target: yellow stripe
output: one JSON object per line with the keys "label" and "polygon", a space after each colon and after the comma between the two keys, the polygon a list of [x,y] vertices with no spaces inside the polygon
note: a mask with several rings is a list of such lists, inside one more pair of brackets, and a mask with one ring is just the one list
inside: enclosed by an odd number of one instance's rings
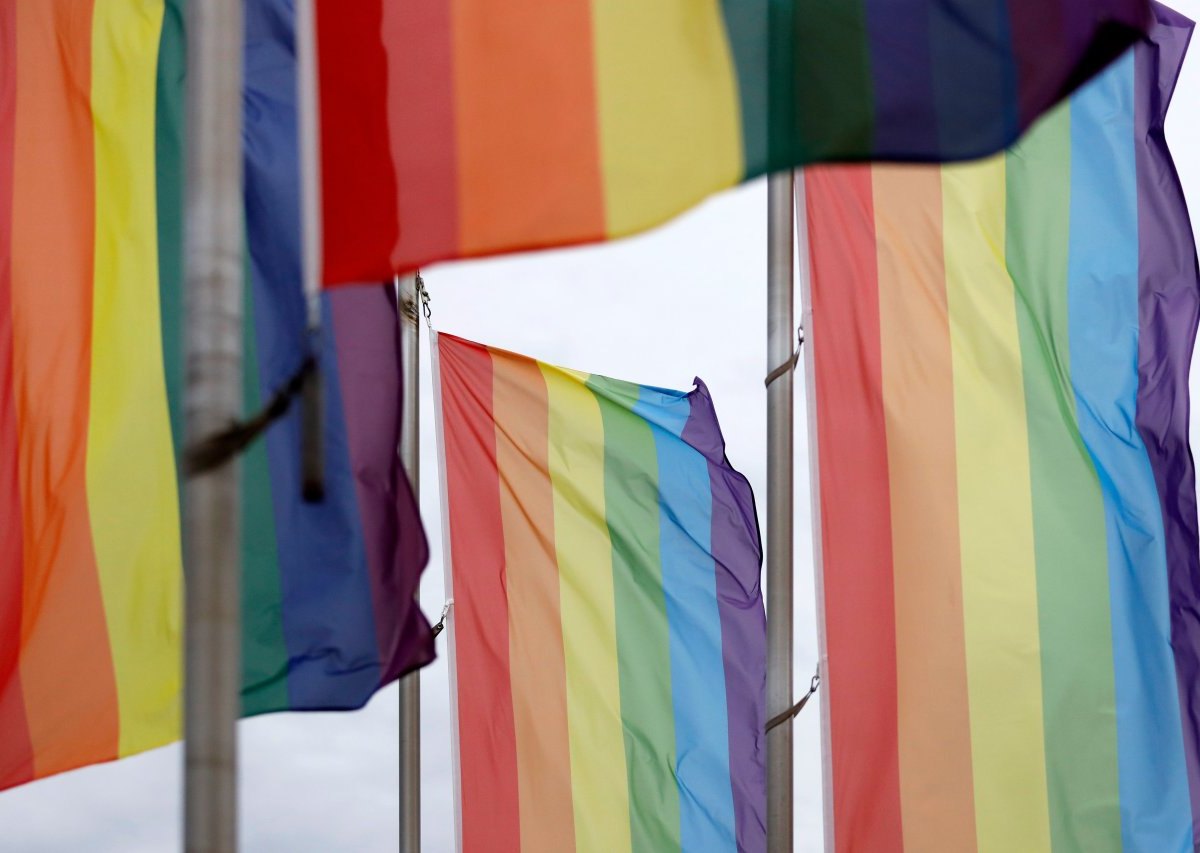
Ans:
{"label": "yellow stripe", "polygon": [[608,0],[592,3],[597,94],[607,229],[610,236],[626,235],[655,225],[691,206],[713,192],[736,184],[744,173],[739,100],[731,50],[724,26],[719,0]]}
{"label": "yellow stripe", "polygon": [[554,534],[559,573],[576,843],[579,852],[620,853],[631,848],[625,753],[621,715],[613,577],[604,492],[604,433],[599,403],[577,375],[546,365],[540,365],[547,384],[549,408],[549,468],[553,486]]}
{"label": "yellow stripe", "polygon": [[1048,802],[1046,789],[1036,572],[1024,388],[1014,293],[1005,265],[1005,161],[1001,158],[943,170],[945,256],[953,364],[964,619],[978,850],[1034,853],[1050,849]]}
{"label": "yellow stripe", "polygon": [[182,564],[175,469],[160,340],[155,173],[155,108],[157,55],[163,12],[162,0],[96,0],[94,9],[92,102],[95,130],[96,218],[91,377],[91,409],[87,454],[88,507],[116,677],[120,718],[119,755],[126,755],[169,742],[180,737]]}

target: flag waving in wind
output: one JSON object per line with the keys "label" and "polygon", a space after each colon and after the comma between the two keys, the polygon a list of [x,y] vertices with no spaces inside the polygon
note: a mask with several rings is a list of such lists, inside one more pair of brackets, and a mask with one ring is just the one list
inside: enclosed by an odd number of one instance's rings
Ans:
{"label": "flag waving in wind", "polygon": [[560,368],[440,333],[433,341],[446,527],[447,584],[454,599],[450,622],[459,849],[471,853],[501,851],[765,851],[765,621],[759,583],[761,547],[749,483],[729,465],[709,393],[701,382],[689,393],[661,390]]}
{"label": "flag waving in wind", "polygon": [[1014,141],[1038,116],[1134,42],[1150,22],[1145,0],[453,0],[356,0],[352,3],[316,2],[325,282],[378,280],[438,260],[599,241],[652,228],[720,190],[761,174],[813,162],[874,159],[941,161],[984,156]]}
{"label": "flag waving in wind", "polygon": [[[181,737],[182,565],[176,456],[183,439],[183,120],[185,52],[183,0],[0,0],[0,789],[166,744]],[[382,685],[433,658],[432,635],[413,597],[428,554],[414,498],[398,458],[401,389],[398,312],[393,289],[378,284],[325,295],[326,322],[317,355],[325,375],[326,500],[316,505],[301,501],[298,414],[290,413],[241,459],[243,712],[359,708]],[[246,207],[250,280],[246,305],[245,399],[248,412],[273,395],[309,354],[300,279],[295,100],[290,16],[261,0],[246,2]]]}
{"label": "flag waving in wind", "polygon": [[1150,36],[1051,114],[1007,154],[970,165],[946,167],[845,167],[811,170],[806,177],[813,320],[809,333],[815,370],[826,663],[822,666],[831,750],[827,791],[835,850],[1192,851],[1200,812],[1200,567],[1194,470],[1188,443],[1188,374],[1200,302],[1196,253],[1183,196],[1162,134],[1165,116],[1193,23],[1158,5]]}

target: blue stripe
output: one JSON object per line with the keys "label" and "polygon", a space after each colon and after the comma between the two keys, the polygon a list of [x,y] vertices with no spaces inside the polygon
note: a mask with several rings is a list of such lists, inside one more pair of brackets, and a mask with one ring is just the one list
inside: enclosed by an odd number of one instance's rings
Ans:
{"label": "blue stripe", "polygon": [[928,11],[929,41],[936,115],[941,154],[947,159],[981,156],[1001,148],[1016,135],[1019,128],[1016,70],[1013,56],[1007,0],[965,3],[937,1],[924,4]]}
{"label": "blue stripe", "polygon": [[[875,106],[873,150],[879,152],[911,153],[938,150],[939,118],[934,94],[932,32],[931,15],[921,6],[907,14],[897,14],[894,0],[864,0]],[[906,69],[904,74],[895,73],[898,68]]]}
{"label": "blue stripe", "polygon": [[1115,677],[1119,779],[1123,843],[1126,850],[1192,851],[1191,815],[1170,633],[1167,569],[1163,523],[1152,467],[1135,423],[1138,384],[1139,258],[1133,88],[1133,54],[1128,54],[1072,99],[1071,218],[1068,283],[1071,370],[1081,433],[1098,471],[1105,504]]}
{"label": "blue stripe", "polygon": [[676,775],[680,798],[681,844],[683,852],[736,851],[734,809],[729,767],[727,714],[720,616],[716,593],[716,571],[711,549],[712,493],[707,460],[681,439],[691,410],[687,396],[652,388],[642,388],[634,412],[651,423],[659,471],[660,539],[663,584],[667,612],[676,739]]}
{"label": "blue stripe", "polygon": [[[322,504],[307,504],[301,498],[300,469],[301,424],[298,406],[268,431],[267,446],[281,576],[283,632],[289,660],[288,693],[292,709],[338,709],[362,706],[379,684],[381,664],[376,642],[370,580],[347,443],[328,298],[323,301],[325,330],[320,361],[325,385],[326,498]],[[245,6],[246,38],[244,94],[245,198],[261,386],[266,396],[280,387],[302,362],[306,352],[306,316],[301,284],[299,171],[297,147],[292,3],[288,0],[249,0]]]}

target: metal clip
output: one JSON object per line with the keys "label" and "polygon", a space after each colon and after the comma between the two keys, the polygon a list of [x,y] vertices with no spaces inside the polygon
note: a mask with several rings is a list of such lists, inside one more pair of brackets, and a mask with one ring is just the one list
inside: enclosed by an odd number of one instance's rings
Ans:
{"label": "metal clip", "polygon": [[436,624],[432,626],[432,636],[436,638],[441,633],[444,631],[446,619],[454,602],[453,598],[449,598],[445,603],[441,612],[440,618]]}
{"label": "metal clip", "polygon": [[425,319],[427,327],[432,328],[431,323],[431,299],[429,294],[425,287],[423,278],[418,270],[415,275],[415,288],[421,304],[421,311]]}

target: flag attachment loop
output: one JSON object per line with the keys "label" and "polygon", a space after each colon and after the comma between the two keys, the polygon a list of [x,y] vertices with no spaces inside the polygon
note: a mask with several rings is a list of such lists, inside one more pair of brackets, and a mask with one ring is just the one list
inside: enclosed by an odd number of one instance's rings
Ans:
{"label": "flag attachment loop", "polygon": [[432,329],[431,320],[431,299],[430,295],[424,286],[424,282],[419,270],[415,273],[415,286],[421,305],[421,310],[428,328]]}
{"label": "flag attachment loop", "polygon": [[771,718],[765,726],[765,731],[768,732],[797,716],[804,708],[809,700],[820,686],[820,674],[818,665],[817,670],[810,682],[810,687],[807,693],[795,704],[790,708]]}
{"label": "flag attachment loop", "polygon": [[454,598],[449,598],[444,605],[439,620],[432,627],[432,635],[435,639],[444,630],[447,617],[454,602]]}
{"label": "flag attachment loop", "polygon": [[183,450],[182,461],[183,474],[190,478],[216,469],[242,452],[273,423],[287,412],[293,399],[299,395],[316,372],[317,362],[315,357],[310,355],[259,412],[245,420],[235,422],[227,428],[195,442]]}
{"label": "flag attachment loop", "polygon": [[791,357],[786,361],[771,371],[764,380],[764,386],[769,387],[773,382],[786,374],[794,372],[800,357],[801,351],[805,338],[803,327],[799,326],[797,329],[797,345]]}
{"label": "flag attachment loop", "polygon": [[[424,281],[418,269],[414,276],[414,288],[416,295],[413,299],[405,297],[401,305],[401,309],[407,319],[416,322],[423,316],[427,327],[432,329],[431,320],[431,298],[424,286]],[[396,278],[397,286],[400,279]]]}
{"label": "flag attachment loop", "polygon": [[[318,503],[324,501],[324,383],[319,367],[314,359],[312,368],[303,376],[300,390],[301,396],[301,475],[303,500],[308,503]],[[320,342],[321,332],[319,298],[315,302],[309,332],[311,352],[320,352]]]}

